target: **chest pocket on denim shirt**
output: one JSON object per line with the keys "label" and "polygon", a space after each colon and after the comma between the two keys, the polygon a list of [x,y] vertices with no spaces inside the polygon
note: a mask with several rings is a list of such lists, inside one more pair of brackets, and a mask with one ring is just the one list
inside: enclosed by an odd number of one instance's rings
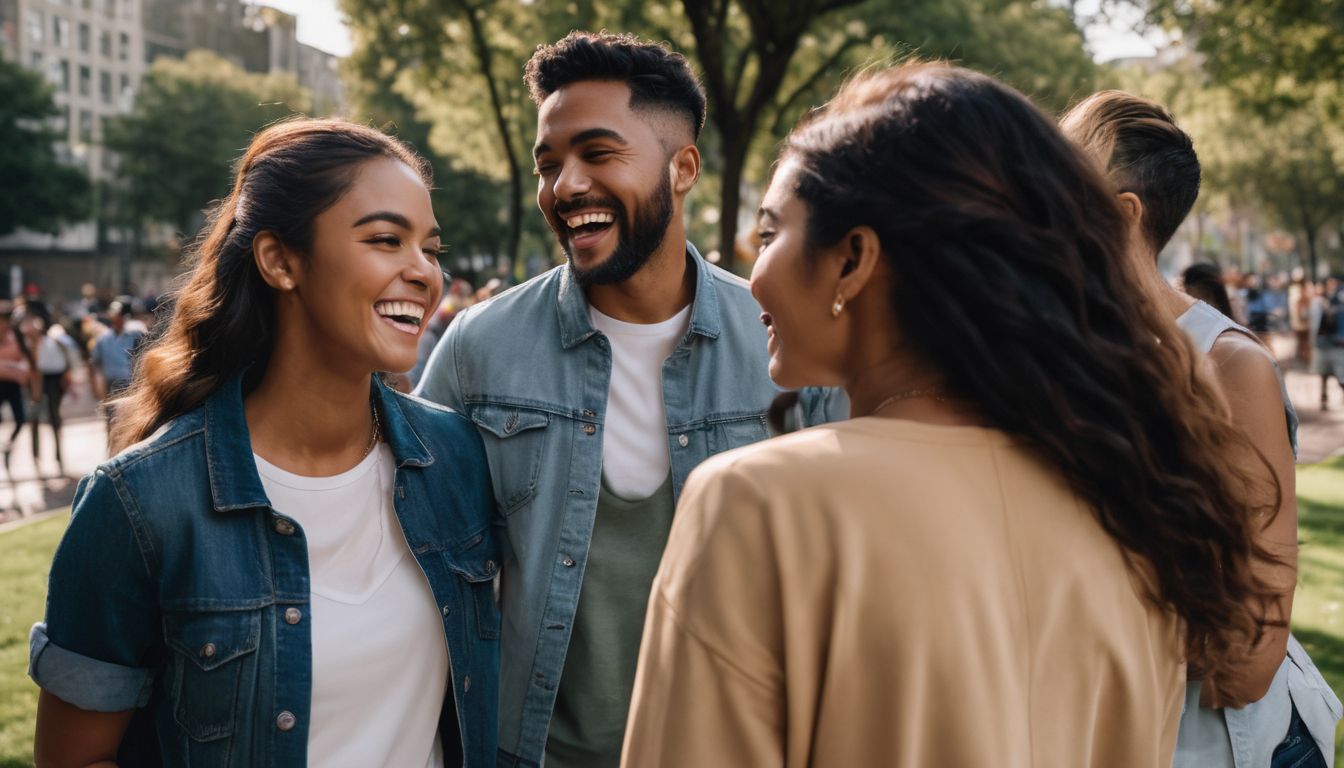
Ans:
{"label": "chest pocket on denim shirt", "polygon": [[711,454],[715,454],[754,443],[765,439],[768,435],[766,417],[762,414],[715,422],[709,427],[710,441],[709,447]]}
{"label": "chest pocket on denim shirt", "polygon": [[509,515],[535,497],[550,416],[546,413],[519,407],[489,404],[477,404],[471,408],[471,418],[483,435],[498,507],[503,515]]}
{"label": "chest pocket on denim shirt", "polygon": [[260,610],[222,612],[174,612],[164,614],[165,641],[174,653],[171,662],[171,686],[176,721],[192,739],[202,742],[225,738],[235,731],[242,673],[247,661],[254,658],[259,643],[261,619]]}

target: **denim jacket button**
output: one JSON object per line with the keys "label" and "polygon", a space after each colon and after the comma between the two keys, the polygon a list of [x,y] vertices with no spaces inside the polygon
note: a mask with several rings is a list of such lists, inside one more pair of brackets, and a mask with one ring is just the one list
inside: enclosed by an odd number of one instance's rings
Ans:
{"label": "denim jacket button", "polygon": [[684,434],[678,436],[677,440],[680,447],[687,447],[689,442],[689,438]]}
{"label": "denim jacket button", "polygon": [[463,683],[463,689],[464,693],[469,691],[471,686],[471,681],[470,676],[464,676]]}
{"label": "denim jacket button", "polygon": [[591,436],[596,433],[596,429],[595,425],[590,424],[586,424],[582,426],[582,431],[586,434]]}
{"label": "denim jacket button", "polygon": [[274,530],[281,535],[289,536],[295,532],[295,528],[289,521],[282,519],[277,519],[274,524]]}
{"label": "denim jacket button", "polygon": [[289,731],[293,729],[297,723],[297,719],[294,714],[288,711],[283,711],[276,717],[276,726],[281,731]]}
{"label": "denim jacket button", "polygon": [[591,418],[595,417],[595,412],[589,409],[583,409],[583,415],[588,418]]}
{"label": "denim jacket button", "polygon": [[442,608],[442,615],[446,617],[451,614],[451,607],[448,605],[444,605]]}
{"label": "denim jacket button", "polygon": [[216,652],[216,647],[214,643],[206,643],[200,650],[200,655],[205,658],[210,658],[214,656]]}
{"label": "denim jacket button", "polygon": [[562,561],[563,565],[567,567],[573,567],[575,564],[573,557],[565,556]]}
{"label": "denim jacket button", "polygon": [[302,617],[302,613],[299,609],[292,607],[285,610],[284,619],[287,624],[294,625],[299,623]]}
{"label": "denim jacket button", "polygon": [[492,560],[487,560],[484,567],[487,574],[493,574],[497,568],[496,563]]}

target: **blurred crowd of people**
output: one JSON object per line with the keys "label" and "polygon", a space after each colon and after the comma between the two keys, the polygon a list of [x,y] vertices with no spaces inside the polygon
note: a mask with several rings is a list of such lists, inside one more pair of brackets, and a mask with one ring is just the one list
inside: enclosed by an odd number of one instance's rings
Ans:
{"label": "blurred crowd of people", "polygon": [[1344,373],[1344,289],[1337,274],[1314,283],[1306,279],[1306,271],[1299,266],[1287,273],[1244,274],[1236,267],[1221,268],[1209,262],[1199,262],[1185,269],[1181,277],[1182,286],[1187,293],[1210,304],[1234,320],[1266,338],[1272,332],[1291,331],[1295,342],[1293,364],[1320,376],[1320,409],[1328,410],[1330,383],[1332,378],[1344,389],[1341,378]]}
{"label": "blurred crowd of people", "polygon": [[[44,420],[51,430],[56,477],[65,476],[61,439],[62,407],[66,397],[79,398],[76,381],[88,381],[88,397],[103,402],[123,391],[131,378],[133,352],[148,334],[154,320],[152,296],[145,301],[122,295],[108,300],[100,297],[95,286],[86,283],[77,302],[66,303],[47,301],[38,285],[30,284],[12,301],[0,301],[0,406],[7,405],[13,427],[4,431],[1,447],[6,476],[9,480],[13,446],[25,427],[29,429],[32,458],[39,477],[48,476],[48,465],[44,465],[40,425]],[[76,375],[87,367],[87,376]]]}

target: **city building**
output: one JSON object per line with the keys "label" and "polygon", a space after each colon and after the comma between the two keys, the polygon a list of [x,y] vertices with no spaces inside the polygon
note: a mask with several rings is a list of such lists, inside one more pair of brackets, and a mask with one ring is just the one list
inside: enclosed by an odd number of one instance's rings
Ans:
{"label": "city building", "polygon": [[[339,75],[339,58],[298,42],[296,17],[274,9],[237,0],[0,0],[0,56],[42,73],[56,90],[55,101],[61,112],[55,126],[62,138],[56,149],[64,160],[85,167],[94,181],[106,179],[115,171],[115,157],[101,148],[105,120],[131,110],[139,83],[154,61],[162,57],[181,57],[191,50],[208,49],[249,71],[263,73],[288,72],[312,93],[315,114],[338,114],[344,110],[344,94]],[[22,231],[0,238],[0,294],[11,296],[27,283],[36,282],[49,292],[74,297],[83,282],[122,288],[121,258],[131,246],[122,234],[91,221],[72,225],[55,235]],[[163,288],[176,265],[137,258],[130,271],[130,281],[148,289]]]}

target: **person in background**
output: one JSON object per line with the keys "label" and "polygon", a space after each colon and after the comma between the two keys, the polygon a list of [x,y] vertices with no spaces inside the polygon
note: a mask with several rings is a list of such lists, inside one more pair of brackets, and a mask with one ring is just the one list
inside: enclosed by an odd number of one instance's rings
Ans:
{"label": "person in background", "polygon": [[1281,492],[1276,514],[1254,525],[1257,544],[1275,554],[1278,561],[1259,564],[1265,582],[1275,589],[1274,599],[1249,605],[1267,626],[1252,646],[1243,648],[1219,674],[1191,674],[1174,768],[1261,768],[1265,766],[1301,768],[1324,764],[1324,754],[1333,753],[1333,735],[1341,706],[1302,647],[1288,632],[1296,578],[1298,532],[1295,488],[1296,416],[1272,352],[1252,333],[1210,305],[1178,292],[1159,278],[1156,257],[1193,206],[1200,189],[1200,165],[1191,140],[1159,103],[1120,91],[1102,91],[1080,102],[1060,120],[1063,130],[1107,171],[1129,226],[1127,265],[1139,275],[1146,297],[1187,333],[1217,384],[1232,419],[1268,461],[1264,480],[1276,479]]}
{"label": "person in background", "polygon": [[[685,204],[701,173],[697,139],[704,124],[706,98],[685,57],[630,35],[578,32],[537,49],[524,76],[539,113],[535,157],[538,205],[568,262],[458,314],[435,349],[417,391],[470,417],[486,442],[506,549],[501,598],[506,620],[501,651],[500,766],[615,768],[619,759],[649,589],[686,475],[709,455],[766,438],[765,412],[777,390],[767,375],[760,311],[742,280],[706,262],[686,237]],[[828,392],[806,397],[809,412],[827,418]]]}
{"label": "person in background", "polygon": [[430,203],[428,164],[402,143],[368,127],[342,121],[296,119],[273,124],[258,134],[236,166],[234,188],[215,210],[165,332],[146,348],[115,413],[112,459],[82,481],[51,571],[45,621],[32,629],[29,673],[40,688],[34,753],[36,765],[207,766],[381,766],[486,768],[495,765],[499,621],[493,586],[501,555],[489,521],[493,504],[482,441],[464,417],[386,388],[377,372],[410,368],[425,314],[441,295],[440,230]]}
{"label": "person in background", "polygon": [[1309,364],[1311,356],[1309,310],[1313,294],[1313,286],[1306,278],[1305,270],[1301,266],[1293,268],[1287,292],[1287,310],[1289,325],[1295,337],[1295,362],[1304,365]]}
{"label": "person in background", "polygon": [[139,328],[128,326],[130,307],[128,303],[119,299],[110,303],[107,312],[107,329],[94,340],[89,359],[92,374],[91,381],[94,396],[102,403],[102,409],[109,431],[109,442],[115,406],[114,401],[129,387],[133,372],[133,360],[135,352],[146,336]]}
{"label": "person in background", "polygon": [[60,324],[46,325],[40,316],[33,315],[25,319],[23,331],[28,347],[32,350],[35,362],[35,375],[31,378],[32,400],[35,406],[30,432],[34,467],[41,476],[40,447],[40,422],[38,414],[44,402],[47,407],[48,420],[53,434],[54,454],[59,476],[64,476],[65,472],[62,454],[61,430],[62,426],[61,406],[65,396],[70,389],[75,369],[80,365],[81,359],[76,344]]}
{"label": "person in background", "polygon": [[1314,314],[1315,326],[1315,353],[1313,357],[1312,370],[1319,375],[1321,384],[1320,409],[1325,412],[1329,406],[1329,381],[1332,377],[1344,391],[1344,292],[1339,277],[1331,276],[1324,281],[1321,294],[1316,300],[1317,310]]}
{"label": "person in background", "polygon": [[[854,417],[726,453],[704,462],[688,481],[651,595],[623,762],[629,768],[697,766],[941,766],[1170,768],[1187,665],[1220,673],[1259,625],[1244,601],[1265,591],[1251,570],[1253,520],[1240,465],[1229,461],[1227,445],[1251,463],[1255,453],[1221,412],[1213,386],[1196,375],[1196,356],[1173,322],[1143,297],[1131,271],[1121,268],[1127,225],[1106,179],[1026,97],[987,76],[939,63],[916,63],[860,75],[789,133],[758,215],[763,246],[750,280],[769,332],[770,375],[782,387],[843,385]],[[1272,512],[1273,487],[1258,494]]]}
{"label": "person in background", "polygon": [[0,306],[0,404],[8,404],[11,416],[14,420],[14,427],[3,447],[3,459],[5,470],[8,476],[13,445],[26,421],[25,398],[32,376],[31,364],[11,323],[12,305],[4,301]]}
{"label": "person in background", "polygon": [[1233,318],[1233,311],[1226,287],[1223,282],[1222,272],[1217,265],[1209,262],[1201,262],[1189,266],[1182,273],[1181,286],[1185,293],[1194,298],[1205,302],[1229,318]]}

